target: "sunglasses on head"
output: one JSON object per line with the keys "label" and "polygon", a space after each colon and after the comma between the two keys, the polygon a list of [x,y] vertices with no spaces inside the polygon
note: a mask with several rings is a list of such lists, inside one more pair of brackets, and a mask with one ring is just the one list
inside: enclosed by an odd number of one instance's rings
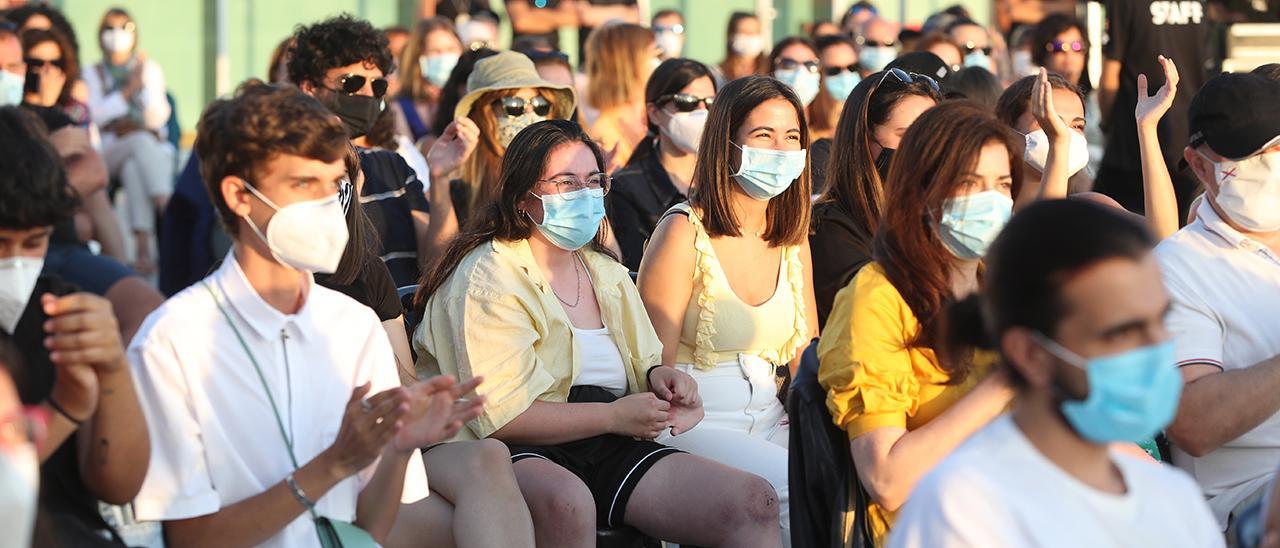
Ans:
{"label": "sunglasses on head", "polygon": [[910,73],[897,68],[890,68],[885,71],[880,80],[869,96],[874,94],[883,83],[885,79],[891,75],[904,84],[910,84],[918,82],[923,82],[936,92],[941,93],[940,87],[936,80],[926,75],[915,73]]}
{"label": "sunglasses on head", "polygon": [[819,69],[819,63],[816,61],[807,61],[801,62],[794,59],[784,57],[777,60],[777,68],[780,70],[795,70],[803,67],[807,71],[813,73],[817,73]]}
{"label": "sunglasses on head", "polygon": [[990,56],[993,50],[992,46],[988,46],[980,48],[976,46],[973,42],[968,42],[961,47],[966,55],[967,55],[976,51],[980,51],[984,54]]}
{"label": "sunglasses on head", "polygon": [[524,98],[512,96],[502,98],[494,101],[494,104],[498,106],[507,117],[518,117],[523,115],[531,109],[535,115],[542,117],[546,117],[551,113],[552,103],[540,95],[538,95],[527,101]]}
{"label": "sunglasses on head", "polygon": [[1051,53],[1080,52],[1084,49],[1084,44],[1080,41],[1075,41],[1067,42],[1055,40],[1046,44],[1045,49]]}
{"label": "sunglasses on head", "polygon": [[710,96],[701,98],[685,93],[677,93],[662,96],[658,98],[657,104],[662,105],[670,101],[678,112],[691,112],[697,109],[700,104],[704,104],[708,110],[714,102],[714,96]]}
{"label": "sunglasses on head", "polygon": [[834,77],[839,75],[844,72],[859,73],[863,68],[857,63],[846,66],[836,66],[824,68],[823,71],[827,77]]}
{"label": "sunglasses on head", "polygon": [[30,69],[41,69],[48,65],[56,67],[60,69],[64,68],[63,58],[49,60],[33,58],[25,58],[24,61]]}
{"label": "sunglasses on head", "polygon": [[374,78],[370,79],[365,76],[357,74],[348,74],[338,78],[340,91],[349,95],[354,95],[360,92],[364,87],[366,82],[370,82],[374,98],[382,98],[387,93],[388,87],[388,81],[384,78]]}

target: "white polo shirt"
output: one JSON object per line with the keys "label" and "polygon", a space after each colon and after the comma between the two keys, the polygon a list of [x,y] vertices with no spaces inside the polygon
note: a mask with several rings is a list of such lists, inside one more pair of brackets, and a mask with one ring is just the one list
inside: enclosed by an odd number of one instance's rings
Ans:
{"label": "white polo shirt", "polygon": [[[128,348],[128,356],[150,432],[152,462],[133,506],[138,520],[173,520],[203,516],[266,491],[294,470],[266,393],[243,347],[203,283],[197,283],[169,299],[148,317]],[[286,315],[268,305],[250,285],[232,252],[227,255],[219,269],[204,280],[214,287],[261,368],[292,440],[299,465],[305,465],[335,441],[352,389],[370,380],[373,394],[399,385],[393,352],[385,332],[372,311],[344,295],[318,285],[306,276],[309,289],[305,304],[296,314]],[[354,521],[358,497],[377,464],[341,482],[317,500],[316,512],[336,520]],[[309,514],[304,513],[262,546],[319,546],[319,542]],[[402,501],[409,504],[427,496],[428,490],[421,456],[416,451],[407,469]]]}
{"label": "white polo shirt", "polygon": [[[1181,366],[1199,362],[1216,365],[1227,371],[1243,369],[1280,354],[1280,258],[1267,247],[1228,226],[1205,199],[1197,210],[1198,219],[1158,245],[1155,251],[1173,306],[1166,323],[1175,341],[1177,363]],[[1174,462],[1196,478],[1224,529],[1231,509],[1273,477],[1280,459],[1280,414],[1276,414],[1243,435],[1201,458],[1195,458],[1174,447]]]}

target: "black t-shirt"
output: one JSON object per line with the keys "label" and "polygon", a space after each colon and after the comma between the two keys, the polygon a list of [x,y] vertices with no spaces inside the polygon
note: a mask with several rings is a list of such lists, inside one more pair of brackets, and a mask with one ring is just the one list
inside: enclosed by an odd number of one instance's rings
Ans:
{"label": "black t-shirt", "polygon": [[[1174,61],[1179,70],[1180,80],[1174,104],[1161,120],[1158,127],[1159,140],[1167,163],[1175,164],[1188,140],[1188,109],[1192,98],[1207,79],[1205,64],[1209,58],[1208,47],[1210,24],[1206,6],[1201,1],[1141,0],[1108,0],[1107,5],[1107,35],[1103,50],[1107,60],[1116,60],[1122,63],[1120,83],[1110,117],[1103,167],[1119,170],[1139,172],[1141,168],[1134,111],[1137,99],[1137,78],[1139,74],[1147,74],[1151,93],[1163,86],[1165,80],[1156,56],[1164,55]],[[1142,184],[1140,178],[1132,184]]]}
{"label": "black t-shirt", "polygon": [[613,175],[613,185],[606,199],[606,210],[609,221],[622,253],[622,262],[632,271],[638,271],[646,242],[651,236],[660,218],[670,207],[688,199],[673,184],[668,174],[659,162],[657,150],[617,172]]}
{"label": "black t-shirt", "polygon": [[330,279],[332,275],[322,274],[315,274],[315,281],[322,286],[342,293],[373,310],[381,321],[391,320],[401,316],[403,310],[396,287],[386,265],[372,256],[363,265],[360,275],[350,284],[337,284]]}
{"label": "black t-shirt", "polygon": [[45,125],[49,134],[74,124],[73,120],[61,110],[53,107],[45,107],[24,103],[20,106],[36,115]]}
{"label": "black t-shirt", "polygon": [[817,204],[813,211],[813,231],[809,237],[813,262],[815,299],[820,327],[824,326],[832,308],[835,295],[848,284],[859,269],[871,260],[871,235],[861,233],[854,223],[854,217],[838,204],[829,202]]}
{"label": "black t-shirt", "polygon": [[389,270],[396,287],[410,286],[418,283],[420,274],[417,253],[417,238],[412,211],[429,211],[422,183],[411,167],[395,152],[377,149],[359,149],[361,168],[366,178],[361,192],[360,200],[379,237],[380,247],[377,253]]}
{"label": "black t-shirt", "polygon": [[[76,435],[72,434],[41,466],[40,507],[42,518],[49,523],[51,533],[69,545],[81,545],[89,540],[82,534],[87,530],[106,530],[110,529],[99,513],[97,500],[84,485],[80,472]],[[78,289],[56,277],[42,276],[38,280],[26,308],[15,327],[12,337],[22,358],[21,364],[5,364],[13,378],[23,405],[37,405],[45,401],[51,393],[56,379],[56,370],[43,343],[46,335],[42,325],[49,319],[40,304],[42,294],[50,293],[59,296],[75,293]]]}

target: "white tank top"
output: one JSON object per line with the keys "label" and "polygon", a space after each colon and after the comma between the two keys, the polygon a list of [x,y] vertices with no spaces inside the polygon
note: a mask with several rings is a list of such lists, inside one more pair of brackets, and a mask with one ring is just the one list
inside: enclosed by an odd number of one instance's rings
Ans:
{"label": "white tank top", "polygon": [[612,339],[607,328],[585,329],[574,327],[573,331],[578,343],[582,360],[582,365],[577,378],[573,381],[573,386],[595,386],[603,388],[620,397],[624,395],[627,389],[627,380],[625,368],[619,349]]}

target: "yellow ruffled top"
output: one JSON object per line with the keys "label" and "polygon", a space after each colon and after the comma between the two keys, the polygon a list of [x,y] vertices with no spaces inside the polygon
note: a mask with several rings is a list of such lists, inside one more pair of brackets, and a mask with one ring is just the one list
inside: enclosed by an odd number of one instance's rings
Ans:
{"label": "yellow ruffled top", "polygon": [[671,208],[667,214],[685,214],[695,230],[694,246],[696,253],[693,291],[686,310],[677,356],[677,363],[692,364],[700,370],[708,370],[723,362],[736,360],[740,353],[752,354],[776,365],[787,364],[808,341],[808,332],[805,312],[803,267],[800,246],[783,247],[775,294],[760,306],[751,306],[741,300],[732,290],[701,220],[686,202]]}

